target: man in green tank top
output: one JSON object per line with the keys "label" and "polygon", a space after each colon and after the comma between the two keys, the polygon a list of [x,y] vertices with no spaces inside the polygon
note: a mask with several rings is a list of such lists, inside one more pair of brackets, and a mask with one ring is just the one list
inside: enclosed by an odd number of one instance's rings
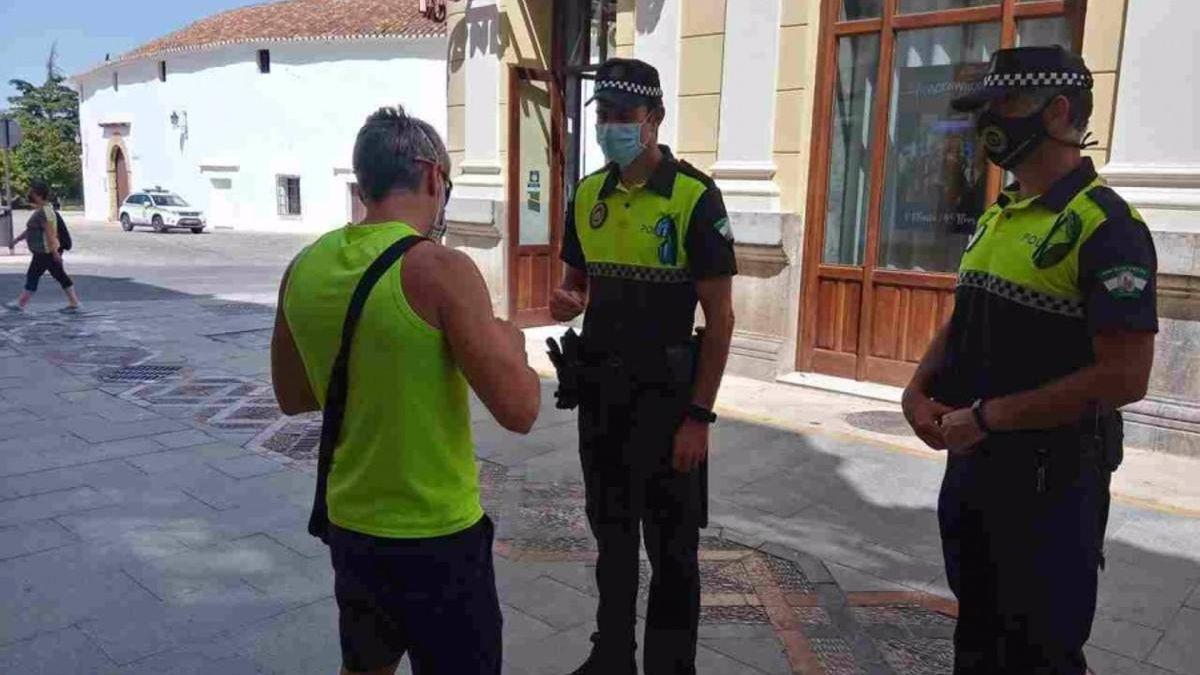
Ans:
{"label": "man in green tank top", "polygon": [[351,350],[345,414],[328,479],[327,504],[344,673],[394,673],[401,658],[408,653],[414,674],[499,675],[501,666],[501,618],[492,565],[492,524],[480,506],[468,396],[471,387],[501,425],[517,433],[528,433],[540,406],[540,383],[527,361],[522,332],[493,315],[489,293],[479,272],[467,255],[440,244],[450,192],[449,157],[437,132],[427,123],[393,108],[373,113],[357,136],[353,159],[359,194],[367,210],[364,220],[326,234],[299,254],[282,280],[272,349],[272,379],[282,411],[292,414],[322,409],[341,338],[342,326],[354,288],[370,264],[393,243],[412,235],[426,236],[382,276],[365,303]]}

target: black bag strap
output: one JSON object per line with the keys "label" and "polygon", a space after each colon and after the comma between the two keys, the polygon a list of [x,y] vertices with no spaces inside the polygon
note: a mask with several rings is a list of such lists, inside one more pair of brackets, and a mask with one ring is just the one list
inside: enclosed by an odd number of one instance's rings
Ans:
{"label": "black bag strap", "polygon": [[351,350],[356,329],[367,299],[380,278],[411,248],[427,238],[416,235],[410,235],[399,240],[388,247],[374,260],[361,277],[352,295],[343,325],[340,347],[332,368],[325,399],[318,459],[316,489],[308,526],[309,533],[327,543],[328,527],[329,523],[326,499],[328,476],[331,468],[334,450],[340,435],[348,394],[348,369]]}

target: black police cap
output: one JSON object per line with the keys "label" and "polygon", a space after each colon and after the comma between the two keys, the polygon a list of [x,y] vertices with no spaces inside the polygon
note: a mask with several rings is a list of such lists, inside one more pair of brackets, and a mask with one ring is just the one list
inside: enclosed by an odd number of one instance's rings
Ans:
{"label": "black police cap", "polygon": [[595,76],[594,96],[586,103],[598,100],[620,108],[630,108],[642,105],[650,106],[658,103],[663,95],[657,69],[645,62],[637,59],[611,58],[604,62],[598,69]]}
{"label": "black police cap", "polygon": [[963,112],[975,111],[991,101],[1009,96],[1020,91],[1035,88],[1083,89],[1088,91],[1093,85],[1092,74],[1081,57],[1059,46],[1040,46],[1000,49],[993,54],[988,71],[969,93],[953,100],[951,104],[954,109]]}

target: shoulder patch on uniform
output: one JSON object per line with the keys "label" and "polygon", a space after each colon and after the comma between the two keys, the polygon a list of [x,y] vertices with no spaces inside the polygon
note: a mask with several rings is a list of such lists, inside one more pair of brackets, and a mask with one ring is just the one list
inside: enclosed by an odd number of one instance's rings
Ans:
{"label": "shoulder patch on uniform", "polygon": [[1121,299],[1135,299],[1139,297],[1148,285],[1150,276],[1149,270],[1145,267],[1134,265],[1119,265],[1103,271],[1099,274],[1100,281],[1111,296]]}
{"label": "shoulder patch on uniform", "polygon": [[1069,209],[1060,214],[1046,237],[1039,245],[1033,254],[1032,258],[1035,265],[1038,269],[1047,269],[1063,261],[1075,247],[1081,237],[1083,230],[1082,220],[1076,212]]}
{"label": "shoulder patch on uniform", "polygon": [[718,233],[724,237],[728,241],[733,241],[734,239],[732,228],[730,223],[728,217],[723,217],[714,223],[714,227]]}
{"label": "shoulder patch on uniform", "polygon": [[1112,189],[1105,185],[1098,185],[1087,191],[1087,196],[1099,206],[1108,219],[1130,218],[1132,214],[1130,207],[1126,201]]}

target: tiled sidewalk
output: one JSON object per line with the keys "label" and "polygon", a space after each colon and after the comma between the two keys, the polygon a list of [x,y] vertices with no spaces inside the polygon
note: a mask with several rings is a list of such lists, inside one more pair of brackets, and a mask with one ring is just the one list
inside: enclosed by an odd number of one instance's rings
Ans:
{"label": "tiled sidewalk", "polygon": [[[270,394],[266,345],[272,314],[264,308],[179,295],[158,300],[98,303],[83,317],[0,314],[0,673],[333,673],[339,663],[331,575],[323,547],[303,531],[311,496],[315,420],[281,418]],[[713,527],[704,534],[700,673],[947,673],[953,608],[942,582],[933,500],[941,469],[939,463],[838,434],[804,433],[724,419],[716,432],[712,490]],[[506,673],[565,674],[585,657],[594,609],[593,546],[584,524],[572,414],[554,410],[547,386],[543,414],[532,434],[521,437],[499,430],[477,405],[474,419],[486,505],[498,521],[497,574],[505,611]],[[1114,508],[1108,565],[1090,654],[1099,673],[1200,673],[1194,636],[1200,633],[1200,524],[1193,518],[1120,505]]]}

